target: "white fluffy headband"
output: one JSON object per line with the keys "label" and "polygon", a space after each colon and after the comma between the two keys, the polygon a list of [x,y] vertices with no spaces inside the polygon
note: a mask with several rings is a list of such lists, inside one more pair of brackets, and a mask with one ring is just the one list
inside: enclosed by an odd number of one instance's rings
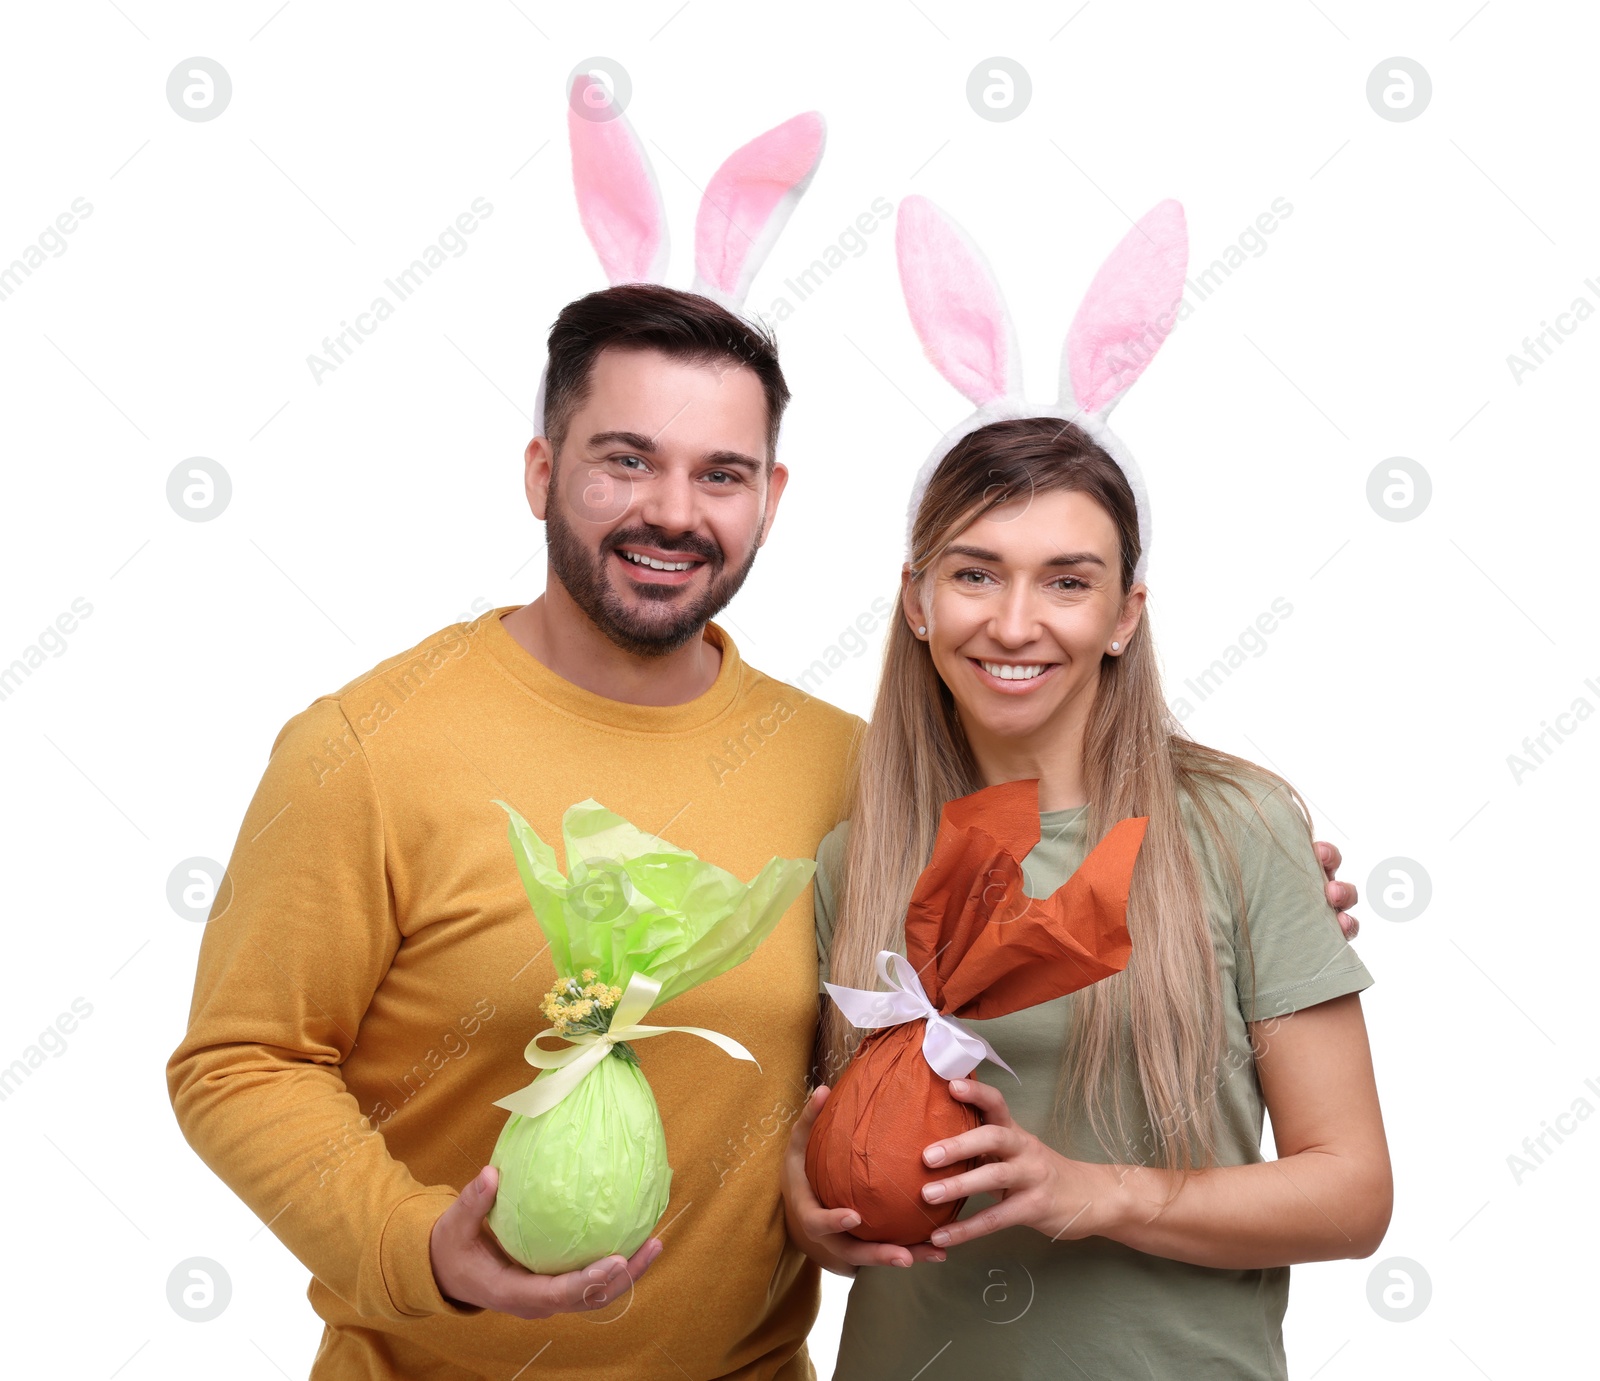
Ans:
{"label": "white fluffy headband", "polygon": [[1140,219],[1105,260],[1079,306],[1065,337],[1057,399],[1033,405],[1022,398],[1020,358],[1013,322],[987,260],[958,224],[927,199],[910,195],[899,204],[896,241],[900,278],[912,322],[930,361],[977,409],[943,436],[918,472],[908,508],[906,529],[907,561],[912,560],[912,529],[926,486],[941,460],[966,435],[994,421],[1040,416],[1058,417],[1076,424],[1116,461],[1124,473],[1136,499],[1141,550],[1133,579],[1144,580],[1151,537],[1148,493],[1134,459],[1104,419],[1146,367],[1175,323],[1185,282],[1189,244],[1183,210],[1177,200],[1162,201]]}
{"label": "white fluffy headband", "polygon": [[[695,274],[691,288],[740,316],[750,285],[815,172],[823,150],[826,129],[820,113],[808,112],[794,117],[745,144],[723,162],[704,189],[695,224]],[[603,86],[588,74],[578,74],[569,93],[568,123],[574,185],[581,222],[611,285],[662,282],[670,256],[665,212],[650,159],[624,114],[606,113],[611,99]],[[533,418],[536,434],[543,435],[547,364],[541,374]]]}

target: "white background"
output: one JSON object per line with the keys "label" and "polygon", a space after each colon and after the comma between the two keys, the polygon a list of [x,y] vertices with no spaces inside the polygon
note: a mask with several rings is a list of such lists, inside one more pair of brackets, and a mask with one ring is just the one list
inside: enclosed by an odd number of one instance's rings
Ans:
{"label": "white background", "polygon": [[[11,662],[80,597],[93,611],[0,707],[10,919],[0,1012],[0,1065],[18,1056],[79,997],[93,1012],[0,1108],[10,1205],[7,1354],[35,1352],[74,1377],[304,1376],[319,1333],[300,1266],[186,1147],[168,1106],[161,1068],[185,1024],[200,928],[168,908],[167,875],[188,856],[225,859],[278,727],[315,697],[475,608],[532,600],[544,571],[519,472],[545,330],[561,303],[604,284],[571,198],[562,91],[574,66],[598,54],[623,64],[673,223],[675,284],[687,287],[696,189],[734,146],[796,112],[820,107],[830,124],[823,167],[750,296],[763,309],[875,199],[923,192],[955,214],[991,256],[1017,313],[1032,394],[1050,397],[1063,330],[1094,269],[1136,216],[1169,195],[1183,201],[1198,270],[1282,196],[1293,213],[1176,331],[1115,418],[1154,491],[1153,618],[1173,697],[1281,596],[1294,612],[1185,722],[1200,739],[1276,765],[1303,791],[1364,895],[1359,953],[1377,978],[1365,999],[1396,1175],[1393,1227],[1376,1258],[1296,1268],[1286,1334],[1294,1377],[1531,1376],[1593,1368],[1592,1262],[1600,1119],[1582,1121],[1519,1183],[1507,1159],[1579,1100],[1599,1108],[1593,892],[1580,886],[1600,725],[1589,719],[1519,781],[1507,756],[1580,697],[1600,707],[1591,568],[1596,490],[1592,399],[1600,321],[1580,322],[1550,360],[1516,380],[1506,358],[1581,295],[1600,306],[1592,73],[1600,32],[1589,6],[1287,0],[1232,5],[816,3],[779,10],[711,0],[575,8],[521,0],[449,6],[95,3],[10,8],[0,66],[6,130],[0,264],[20,254],[78,196],[94,211],[0,306],[6,445],[0,665]],[[901,304],[887,223],[782,325],[783,362],[795,396],[782,451],[794,474],[773,538],[726,618],[749,661],[790,680],[896,581],[904,497],[915,464],[967,407],[924,361]],[[316,383],[305,360],[479,196],[494,214],[346,363]],[[166,1302],[167,1273],[190,1255],[224,1263],[234,1298],[210,1325],[181,1320]],[[168,473],[194,455],[222,464],[234,494],[215,522],[184,522],[166,502]],[[220,118],[190,123],[167,105],[168,73],[197,54],[226,67],[234,94]],[[996,54],[1025,65],[1032,103],[1011,121],[979,119],[965,97],[969,72]],[[1399,54],[1431,74],[1432,103],[1413,121],[1380,119],[1365,97],[1369,72]],[[1386,521],[1367,501],[1368,474],[1400,455],[1431,476],[1432,502],[1412,521]],[[1394,1323],[1368,1303],[1368,1276],[1391,1256],[1420,1265],[1433,1297],[1415,1320]],[[1396,856],[1426,871],[1432,902],[1412,921],[1383,920],[1372,869]],[[819,692],[866,714],[877,668],[877,639]],[[827,1376],[844,1292],[831,1278],[814,1352]]]}

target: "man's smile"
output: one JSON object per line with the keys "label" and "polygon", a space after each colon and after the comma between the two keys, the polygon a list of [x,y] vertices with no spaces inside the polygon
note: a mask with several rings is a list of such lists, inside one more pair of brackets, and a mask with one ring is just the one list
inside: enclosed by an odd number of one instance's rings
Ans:
{"label": "man's smile", "polygon": [[631,544],[614,549],[614,555],[626,568],[628,578],[639,583],[657,586],[678,586],[687,584],[701,568],[708,564],[705,558],[689,553],[668,551],[657,548]]}

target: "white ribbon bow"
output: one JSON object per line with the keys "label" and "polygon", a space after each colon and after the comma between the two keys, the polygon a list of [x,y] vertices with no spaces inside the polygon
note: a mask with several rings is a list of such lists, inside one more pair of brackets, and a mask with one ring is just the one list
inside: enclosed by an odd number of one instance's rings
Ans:
{"label": "white ribbon bow", "polygon": [[889,985],[889,991],[854,989],[825,982],[825,986],[851,1024],[861,1028],[884,1028],[920,1018],[926,1021],[921,1050],[929,1066],[944,1079],[965,1078],[985,1057],[1018,1077],[986,1040],[956,1019],[938,1012],[929,1000],[915,970],[904,956],[892,950],[881,950],[875,964],[880,977]]}
{"label": "white ribbon bow", "polygon": [[604,1032],[573,1032],[561,1036],[573,1044],[553,1052],[538,1045],[545,1036],[562,1035],[552,1027],[540,1032],[528,1044],[524,1053],[528,1063],[549,1073],[510,1095],[495,1101],[494,1105],[525,1117],[536,1117],[557,1105],[619,1043],[672,1032],[683,1032],[707,1039],[733,1057],[760,1065],[753,1055],[736,1039],[711,1030],[692,1026],[650,1026],[637,1024],[656,1002],[662,983],[635,971],[613,1011],[610,1027]]}

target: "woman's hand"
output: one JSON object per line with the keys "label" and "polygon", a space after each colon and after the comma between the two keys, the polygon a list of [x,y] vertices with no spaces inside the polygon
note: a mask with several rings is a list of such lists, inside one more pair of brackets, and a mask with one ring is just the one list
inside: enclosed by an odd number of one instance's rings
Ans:
{"label": "woman's hand", "polygon": [[915,1261],[944,1262],[945,1251],[925,1243],[909,1248],[893,1244],[868,1242],[849,1235],[850,1229],[860,1224],[861,1218],[852,1208],[825,1209],[817,1198],[805,1173],[805,1155],[810,1133],[830,1089],[822,1084],[813,1092],[796,1123],[782,1163],[781,1185],[789,1237],[810,1259],[829,1271],[852,1277],[860,1265],[895,1265],[909,1267]]}
{"label": "woman's hand", "polygon": [[1140,1252],[1214,1269],[1247,1270],[1369,1256],[1381,1246],[1393,1209],[1393,1180],[1359,994],[1348,994],[1249,1025],[1259,1079],[1279,1158],[1236,1166],[1215,1166],[1186,1175],[1152,1166],[1083,1163],[1061,1156],[1015,1124],[999,1091],[972,1079],[950,1081],[951,1094],[982,1109],[987,1125],[926,1147],[923,1160],[931,1166],[982,1156],[978,1168],[926,1187],[943,1190],[942,1202],[979,1192],[997,1195],[999,1202],[932,1234],[939,1246],[964,1242],[1012,1225],[1027,1225],[1058,1241],[1101,1235]]}
{"label": "woman's hand", "polygon": [[498,1170],[488,1166],[434,1222],[430,1235],[430,1261],[441,1295],[461,1305],[491,1309],[525,1319],[543,1319],[559,1313],[598,1310],[628,1291],[663,1249],[659,1239],[650,1238],[627,1260],[616,1254],[586,1267],[555,1276],[532,1273],[508,1256],[485,1227],[498,1190]]}
{"label": "woman's hand", "polygon": [[931,1167],[979,1157],[984,1162],[975,1169],[926,1185],[923,1197],[931,1202],[944,1202],[980,1193],[995,1195],[999,1202],[935,1231],[930,1240],[938,1247],[963,1243],[1014,1225],[1030,1226],[1054,1240],[1070,1240],[1104,1233],[1120,1212],[1123,1198],[1119,1167],[1068,1160],[1015,1123],[999,1090],[971,1078],[949,1081],[951,1095],[980,1109],[986,1121],[978,1128],[929,1145],[924,1151],[924,1162]]}

